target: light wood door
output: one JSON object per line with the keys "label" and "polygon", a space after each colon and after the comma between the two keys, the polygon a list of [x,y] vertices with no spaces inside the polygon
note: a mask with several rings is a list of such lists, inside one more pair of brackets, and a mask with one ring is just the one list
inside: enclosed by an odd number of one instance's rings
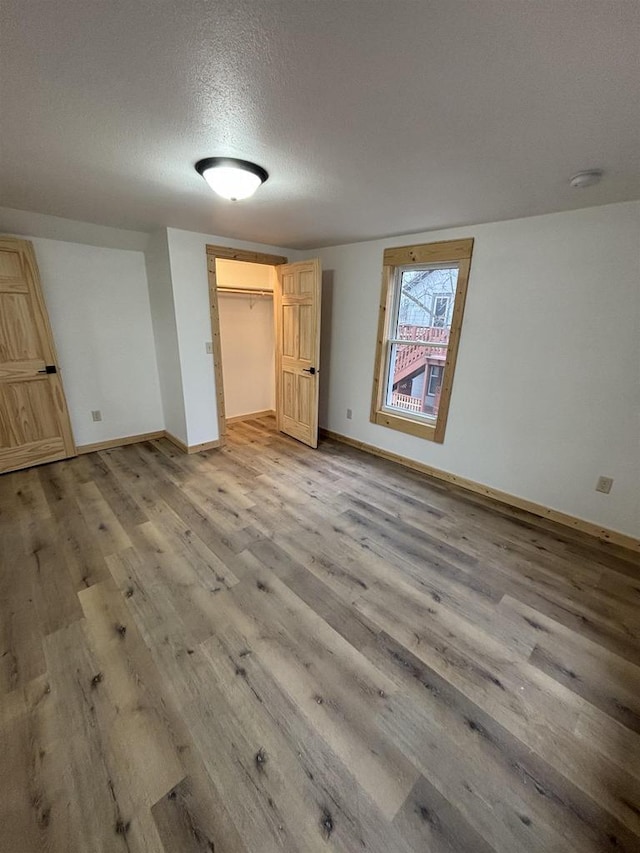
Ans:
{"label": "light wood door", "polygon": [[0,473],[72,456],[76,453],[61,380],[58,371],[52,334],[42,294],[34,251],[31,242],[0,236]]}
{"label": "light wood door", "polygon": [[276,408],[278,429],[312,447],[317,447],[319,374],[321,281],[321,268],[319,258],[308,261],[277,266],[278,286],[275,296],[276,324]]}

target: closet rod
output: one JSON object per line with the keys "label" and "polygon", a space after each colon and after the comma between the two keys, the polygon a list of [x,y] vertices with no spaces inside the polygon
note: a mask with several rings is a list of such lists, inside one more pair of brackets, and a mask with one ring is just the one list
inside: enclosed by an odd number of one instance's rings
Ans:
{"label": "closet rod", "polygon": [[217,288],[218,292],[224,293],[245,294],[252,296],[266,296],[271,297],[273,296],[273,292],[269,290],[261,290],[253,288],[246,288],[232,287],[218,286]]}

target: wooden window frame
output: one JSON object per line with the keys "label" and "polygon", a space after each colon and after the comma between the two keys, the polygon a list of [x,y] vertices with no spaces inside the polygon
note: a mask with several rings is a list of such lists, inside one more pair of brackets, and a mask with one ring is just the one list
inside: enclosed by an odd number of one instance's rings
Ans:
{"label": "wooden window frame", "polygon": [[216,259],[232,260],[272,266],[279,266],[288,262],[287,257],[229,247],[206,244],[206,248],[212,342],[217,405],[217,415],[219,438],[219,446],[224,446],[226,439],[226,421],[224,391],[222,367],[222,357],[216,267]]}
{"label": "wooden window frame", "polygon": [[[444,241],[385,249],[383,256],[383,269],[370,419],[373,423],[439,443],[444,440],[462,326],[474,240],[470,239]],[[390,326],[394,319],[392,310],[393,306],[398,266],[435,264],[456,263],[458,267],[458,277],[443,380],[438,415],[432,423],[425,421],[424,417],[390,412],[384,409],[384,402],[387,379],[387,354]]]}

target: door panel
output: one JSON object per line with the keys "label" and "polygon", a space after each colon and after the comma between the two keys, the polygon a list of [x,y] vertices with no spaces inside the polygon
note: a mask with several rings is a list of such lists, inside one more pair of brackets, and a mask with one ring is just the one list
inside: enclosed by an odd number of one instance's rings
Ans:
{"label": "door panel", "polygon": [[40,288],[39,277],[32,246],[29,242],[11,238],[0,238],[0,473],[75,455],[75,449],[61,380],[57,371],[55,351],[47,314]]}
{"label": "door panel", "polygon": [[46,438],[55,438],[58,434],[58,423],[50,404],[50,393],[46,376],[41,379],[33,380],[29,379],[17,382],[4,382],[0,384],[0,448],[13,448]]}
{"label": "door panel", "polygon": [[283,357],[294,359],[298,357],[298,340],[297,336],[299,320],[299,305],[283,305],[282,310],[283,327],[282,350]]}
{"label": "door panel", "polygon": [[300,270],[299,279],[299,292],[302,294],[313,294],[315,290],[315,271],[311,269]]}
{"label": "door panel", "polygon": [[[279,271],[281,275],[281,286],[283,295],[295,294],[295,273],[286,271],[281,268]],[[292,265],[286,265],[287,267]]]}
{"label": "door panel", "polygon": [[313,403],[314,385],[313,377],[309,376],[304,376],[298,375],[297,378],[298,383],[297,388],[298,418],[298,422],[304,422],[305,416],[310,409]]}
{"label": "door panel", "polygon": [[15,284],[18,288],[24,289],[24,284],[19,252],[8,247],[0,251],[0,278],[7,286],[11,283]]}
{"label": "door panel", "polygon": [[279,430],[313,447],[317,447],[318,413],[320,322],[320,302],[321,272],[319,259],[294,264],[282,265],[277,268],[279,285],[275,294],[276,328],[276,367],[277,421]]}
{"label": "door panel", "polygon": [[[28,291],[21,292],[5,293],[0,290],[0,361],[3,363],[34,359],[38,358],[41,352],[40,340],[32,333],[33,320],[30,307]],[[0,282],[0,288],[4,287]]]}
{"label": "door panel", "polygon": [[299,330],[298,341],[298,351],[297,356],[300,360],[314,363],[315,326],[315,306],[309,304],[299,306],[298,323]]}
{"label": "door panel", "polygon": [[281,413],[283,418],[297,420],[296,393],[296,375],[285,370],[282,376],[282,398]]}

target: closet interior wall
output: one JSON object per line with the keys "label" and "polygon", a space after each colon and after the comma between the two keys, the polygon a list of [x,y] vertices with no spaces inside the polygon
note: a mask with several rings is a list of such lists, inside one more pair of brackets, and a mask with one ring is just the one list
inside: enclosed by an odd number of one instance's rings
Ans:
{"label": "closet interior wall", "polygon": [[273,290],[276,272],[274,268],[268,265],[216,259],[216,271],[226,417],[230,420],[275,409],[275,348]]}

